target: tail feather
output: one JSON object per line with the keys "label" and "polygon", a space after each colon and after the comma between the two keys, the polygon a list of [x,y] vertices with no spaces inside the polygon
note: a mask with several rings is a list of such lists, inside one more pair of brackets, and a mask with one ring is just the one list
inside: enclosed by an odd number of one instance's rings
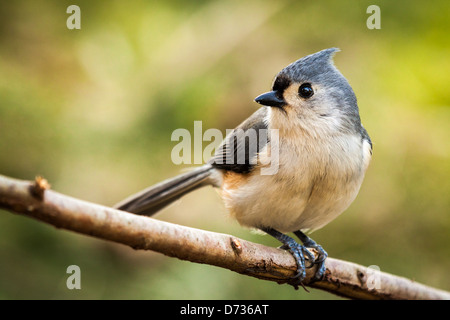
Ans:
{"label": "tail feather", "polygon": [[117,209],[141,215],[146,215],[151,216],[166,206],[192,191],[203,186],[210,184],[208,179],[213,169],[212,165],[205,165],[201,167],[167,180],[161,182],[127,198],[114,206]]}

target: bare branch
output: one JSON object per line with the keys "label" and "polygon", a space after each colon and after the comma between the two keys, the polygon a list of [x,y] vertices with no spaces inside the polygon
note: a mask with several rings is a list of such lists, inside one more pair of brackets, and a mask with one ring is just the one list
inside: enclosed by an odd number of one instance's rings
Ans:
{"label": "bare branch", "polygon": [[[213,265],[258,278],[287,284],[296,271],[296,264],[291,254],[284,250],[265,246],[240,239],[229,235],[210,232],[169,223],[146,217],[132,214],[69,197],[48,189],[49,185],[44,179],[38,178],[33,182],[18,180],[0,176],[0,207],[50,224],[56,227],[65,229],[130,246],[135,249],[151,250],[193,262]],[[306,285],[328,291],[341,296],[357,299],[450,299],[450,293],[420,284],[407,279],[371,269],[349,262],[328,258],[326,262],[327,271],[324,281],[309,284],[315,269],[307,269]]]}

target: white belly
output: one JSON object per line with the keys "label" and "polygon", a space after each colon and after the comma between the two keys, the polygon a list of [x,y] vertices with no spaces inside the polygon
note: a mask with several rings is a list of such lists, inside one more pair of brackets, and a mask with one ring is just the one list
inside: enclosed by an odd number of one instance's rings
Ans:
{"label": "white belly", "polygon": [[370,145],[366,142],[362,143],[358,138],[338,137],[331,141],[320,141],[321,145],[294,147],[287,142],[280,141],[279,158],[280,167],[276,175],[260,175],[257,168],[241,185],[223,185],[222,194],[226,206],[239,223],[245,226],[258,228],[263,227],[270,227],[282,232],[290,232],[298,230],[315,230],[322,227],[335,218],[347,208],[355,198],[359,190],[370,159]]}

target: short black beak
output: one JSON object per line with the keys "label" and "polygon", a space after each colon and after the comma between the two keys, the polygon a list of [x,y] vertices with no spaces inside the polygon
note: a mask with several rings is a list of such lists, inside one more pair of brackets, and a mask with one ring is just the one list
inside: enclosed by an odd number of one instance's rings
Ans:
{"label": "short black beak", "polygon": [[277,91],[271,91],[266,93],[262,94],[257,97],[256,97],[254,101],[265,106],[279,107],[283,107],[286,103],[282,97],[280,99],[279,94]]}

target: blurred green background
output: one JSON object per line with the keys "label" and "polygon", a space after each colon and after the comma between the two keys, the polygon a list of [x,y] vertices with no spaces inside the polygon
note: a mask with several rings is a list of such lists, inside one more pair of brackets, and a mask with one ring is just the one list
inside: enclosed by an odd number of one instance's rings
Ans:
{"label": "blurred green background", "polygon": [[[48,179],[54,190],[82,199],[110,206],[130,194],[188,168],[171,163],[170,152],[177,143],[170,140],[172,131],[178,128],[193,130],[194,120],[203,120],[203,128],[233,128],[258,108],[253,98],[268,90],[276,73],[289,63],[305,55],[330,47],[339,47],[342,51],[335,56],[335,63],[353,87],[358,99],[362,120],[374,142],[374,156],[358,198],[345,213],[312,236],[334,257],[365,265],[377,265],[382,270],[450,291],[448,272],[450,265],[450,39],[450,6],[446,0],[425,4],[418,1],[163,1],[33,1],[0,2],[0,174],[23,179],[32,179],[39,174]],[[307,293],[288,286],[246,277],[220,268],[186,262],[65,231],[0,210],[0,299],[336,299],[333,295],[316,290]],[[280,245],[269,237],[254,234],[229,218],[215,189],[206,188],[187,196],[156,217],[170,222],[232,235],[273,246]],[[81,7],[81,30],[68,30],[66,7],[75,3]],[[368,30],[366,7],[375,3],[381,7],[381,30]],[[81,290],[68,290],[66,268],[73,263],[81,268]]]}

